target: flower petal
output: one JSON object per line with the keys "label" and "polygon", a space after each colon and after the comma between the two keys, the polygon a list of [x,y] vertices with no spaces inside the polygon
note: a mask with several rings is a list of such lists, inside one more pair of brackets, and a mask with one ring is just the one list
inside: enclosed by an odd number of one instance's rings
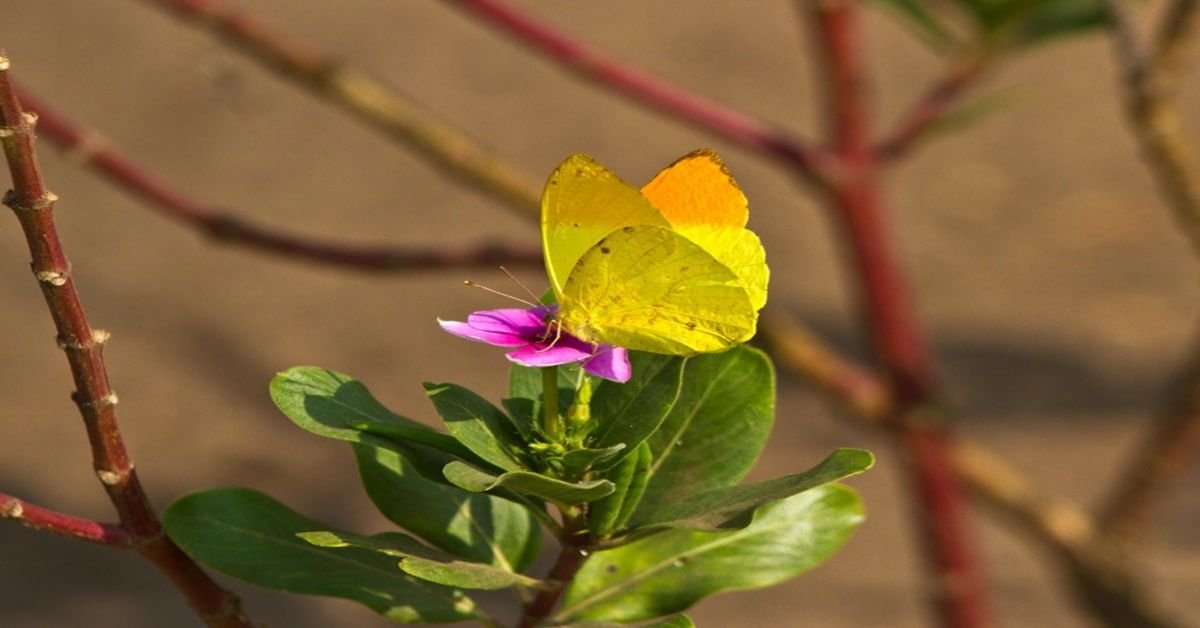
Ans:
{"label": "flower petal", "polygon": [[531,342],[518,333],[511,331],[492,331],[479,329],[468,323],[456,321],[445,321],[438,319],[439,325],[446,331],[454,335],[471,340],[487,343],[495,346],[508,347],[518,347],[527,345]]}
{"label": "flower petal", "polygon": [[547,327],[544,315],[535,310],[529,310],[514,308],[477,311],[468,316],[467,322],[471,327],[481,331],[490,332],[516,334],[529,339],[535,339],[544,334]]}
{"label": "flower petal", "polygon": [[609,345],[600,345],[595,355],[582,363],[583,369],[590,374],[609,380],[621,383],[628,381],[633,373],[626,348]]}
{"label": "flower petal", "polygon": [[507,353],[506,355],[511,361],[525,366],[538,367],[548,367],[580,361],[589,357],[590,353],[568,345],[561,343],[552,347],[526,346]]}

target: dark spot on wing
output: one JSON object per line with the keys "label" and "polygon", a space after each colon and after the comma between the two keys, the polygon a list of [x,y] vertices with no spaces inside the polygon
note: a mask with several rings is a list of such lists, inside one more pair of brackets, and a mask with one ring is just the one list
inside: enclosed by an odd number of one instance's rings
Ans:
{"label": "dark spot on wing", "polygon": [[609,247],[603,246],[601,247],[600,248],[600,252],[604,254],[608,254],[612,251]]}
{"label": "dark spot on wing", "polygon": [[634,227],[632,226],[627,226],[623,228],[623,232],[627,233],[631,233],[634,229]]}
{"label": "dark spot on wing", "polygon": [[687,321],[686,325],[689,330],[692,330],[696,328],[696,323],[692,321]]}

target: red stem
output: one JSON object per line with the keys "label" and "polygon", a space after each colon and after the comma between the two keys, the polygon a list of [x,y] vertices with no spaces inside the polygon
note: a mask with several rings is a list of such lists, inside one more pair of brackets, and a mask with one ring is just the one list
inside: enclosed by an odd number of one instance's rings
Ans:
{"label": "red stem", "polygon": [[586,523],[581,517],[564,513],[564,518],[560,554],[544,580],[551,584],[551,588],[543,590],[526,606],[518,628],[533,628],[552,613],[566,586],[574,577],[588,556],[584,548],[575,543],[576,538],[586,538]]}
{"label": "red stem", "polygon": [[43,508],[4,493],[0,493],[0,518],[7,518],[34,529],[111,546],[128,547],[131,543],[130,537],[120,525],[102,523]]}
{"label": "red stem", "polygon": [[675,119],[684,120],[726,139],[784,161],[809,182],[822,186],[833,177],[830,160],[824,151],[809,146],[785,132],[749,115],[700,96],[662,78],[610,58],[584,45],[574,38],[500,0],[447,0],[453,5],[483,20],[584,78],[611,88],[616,92],[664,113]]}
{"label": "red stem", "polygon": [[980,53],[969,57],[951,67],[948,73],[930,87],[913,106],[895,127],[888,137],[877,146],[876,153],[881,161],[894,161],[904,156],[921,140],[934,125],[943,120],[956,104],[963,93],[979,79],[987,58]]}
{"label": "red stem", "polygon": [[58,342],[67,357],[76,388],[72,396],[82,415],[92,451],[94,469],[115,508],[132,547],[158,567],[182,591],[198,614],[211,626],[249,628],[252,624],[241,614],[239,598],[219,586],[167,537],[140,483],[118,427],[116,409],[117,397],[111,386],[101,351],[109,334],[92,328],[88,321],[71,275],[71,268],[57,234],[53,213],[56,197],[46,189],[37,163],[34,128],[37,116],[24,112],[13,88],[4,51],[0,49],[0,134],[14,187],[4,198],[5,204],[12,208],[23,230],[33,261],[32,266],[58,332]]}
{"label": "red stem", "polygon": [[444,245],[422,248],[412,248],[376,245],[354,245],[283,233],[242,220],[233,213],[199,203],[158,180],[105,144],[92,132],[72,121],[25,89],[15,87],[17,98],[39,116],[39,129],[43,135],[66,149],[74,151],[90,166],[131,193],[144,199],[160,212],[218,240],[237,244],[291,258],[316,261],[363,270],[390,271],[472,267],[493,268],[499,265],[533,266],[542,264],[541,252],[535,247],[519,246],[501,242],[489,242],[465,248],[452,248]]}
{"label": "red stem", "polygon": [[830,193],[830,200],[837,209],[860,283],[860,291],[875,353],[887,371],[894,401],[891,420],[898,430],[899,443],[905,448],[918,500],[918,521],[936,579],[937,605],[943,625],[963,628],[984,625],[987,614],[980,574],[967,533],[963,493],[951,461],[951,442],[946,428],[928,420],[936,389],[933,363],[909,299],[907,286],[888,238],[885,222],[885,204],[879,187],[877,158],[869,137],[869,113],[863,94],[862,42],[858,25],[858,7],[855,2],[832,0],[809,5],[830,90],[829,117],[833,143],[847,175]]}

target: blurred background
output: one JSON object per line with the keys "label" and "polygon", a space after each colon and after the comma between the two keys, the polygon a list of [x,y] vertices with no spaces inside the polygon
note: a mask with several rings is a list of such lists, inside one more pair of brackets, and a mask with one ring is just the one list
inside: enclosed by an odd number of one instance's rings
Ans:
{"label": "blurred background", "polygon": [[[891,219],[961,432],[1002,453],[1049,493],[1093,504],[1132,453],[1190,343],[1200,303],[1195,261],[1154,187],[1125,122],[1110,43],[1098,32],[1031,49],[994,68],[974,95],[1003,94],[1004,107],[919,149],[888,177]],[[105,352],[120,404],[123,432],[157,508],[190,491],[237,483],[266,491],[302,513],[365,534],[389,529],[359,488],[349,447],[296,429],[268,400],[267,383],[277,371],[298,364],[320,365],[356,375],[392,410],[429,423],[436,419],[419,383],[453,380],[497,399],[506,380],[506,363],[496,349],[463,342],[438,331],[435,321],[498,305],[495,297],[461,287],[464,278],[503,288],[508,281],[496,270],[371,274],[286,260],[208,241],[125,194],[43,140],[41,158],[49,185],[59,196],[58,222],[90,319],[114,335]],[[277,228],[365,243],[466,245],[497,238],[536,245],[533,223],[449,179],[415,155],[145,1],[7,0],[0,4],[0,38],[23,85],[189,195]],[[266,24],[385,80],[493,149],[539,182],[568,154],[587,151],[632,183],[641,183],[680,155],[705,145],[720,152],[751,201],[751,225],[763,238],[772,268],[771,306],[793,313],[849,354],[869,359],[835,231],[812,193],[773,163],[577,80],[444,4],[393,0],[263,0],[237,3]],[[869,517],[843,551],[812,572],[772,589],[710,597],[690,614],[703,626],[919,626],[929,622],[906,477],[886,436],[850,425],[801,382],[781,372],[776,430],[752,478],[802,471],[839,446],[870,448],[880,459],[875,469],[850,481],[864,495]],[[523,0],[520,5],[621,59],[810,138],[820,137],[820,106],[809,33],[794,3],[636,0],[578,3]],[[41,505],[107,521],[115,517],[91,470],[89,449],[70,393],[72,386],[15,220],[0,219],[0,489]],[[0,526],[0,623],[9,627],[199,625],[180,596],[140,557],[4,524]],[[976,510],[973,521],[998,618],[1006,625],[1083,626],[1043,551]],[[1195,469],[1158,510],[1144,559],[1146,581],[1177,616],[1200,617],[1200,496]],[[942,70],[944,64],[889,15],[871,10],[865,23],[872,94],[880,121],[893,122]],[[233,582],[253,619],[276,626],[384,626],[387,622],[351,602],[288,596]],[[537,292],[546,286],[540,269],[517,273]],[[1200,98],[1185,98],[1195,120]]]}

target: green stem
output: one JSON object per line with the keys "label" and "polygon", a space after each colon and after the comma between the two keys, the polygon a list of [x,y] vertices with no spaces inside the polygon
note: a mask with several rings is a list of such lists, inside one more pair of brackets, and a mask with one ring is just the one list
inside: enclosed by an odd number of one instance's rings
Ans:
{"label": "green stem", "polygon": [[552,442],[560,442],[562,438],[562,428],[558,411],[558,380],[557,367],[541,368],[543,379],[543,430],[546,437]]}

